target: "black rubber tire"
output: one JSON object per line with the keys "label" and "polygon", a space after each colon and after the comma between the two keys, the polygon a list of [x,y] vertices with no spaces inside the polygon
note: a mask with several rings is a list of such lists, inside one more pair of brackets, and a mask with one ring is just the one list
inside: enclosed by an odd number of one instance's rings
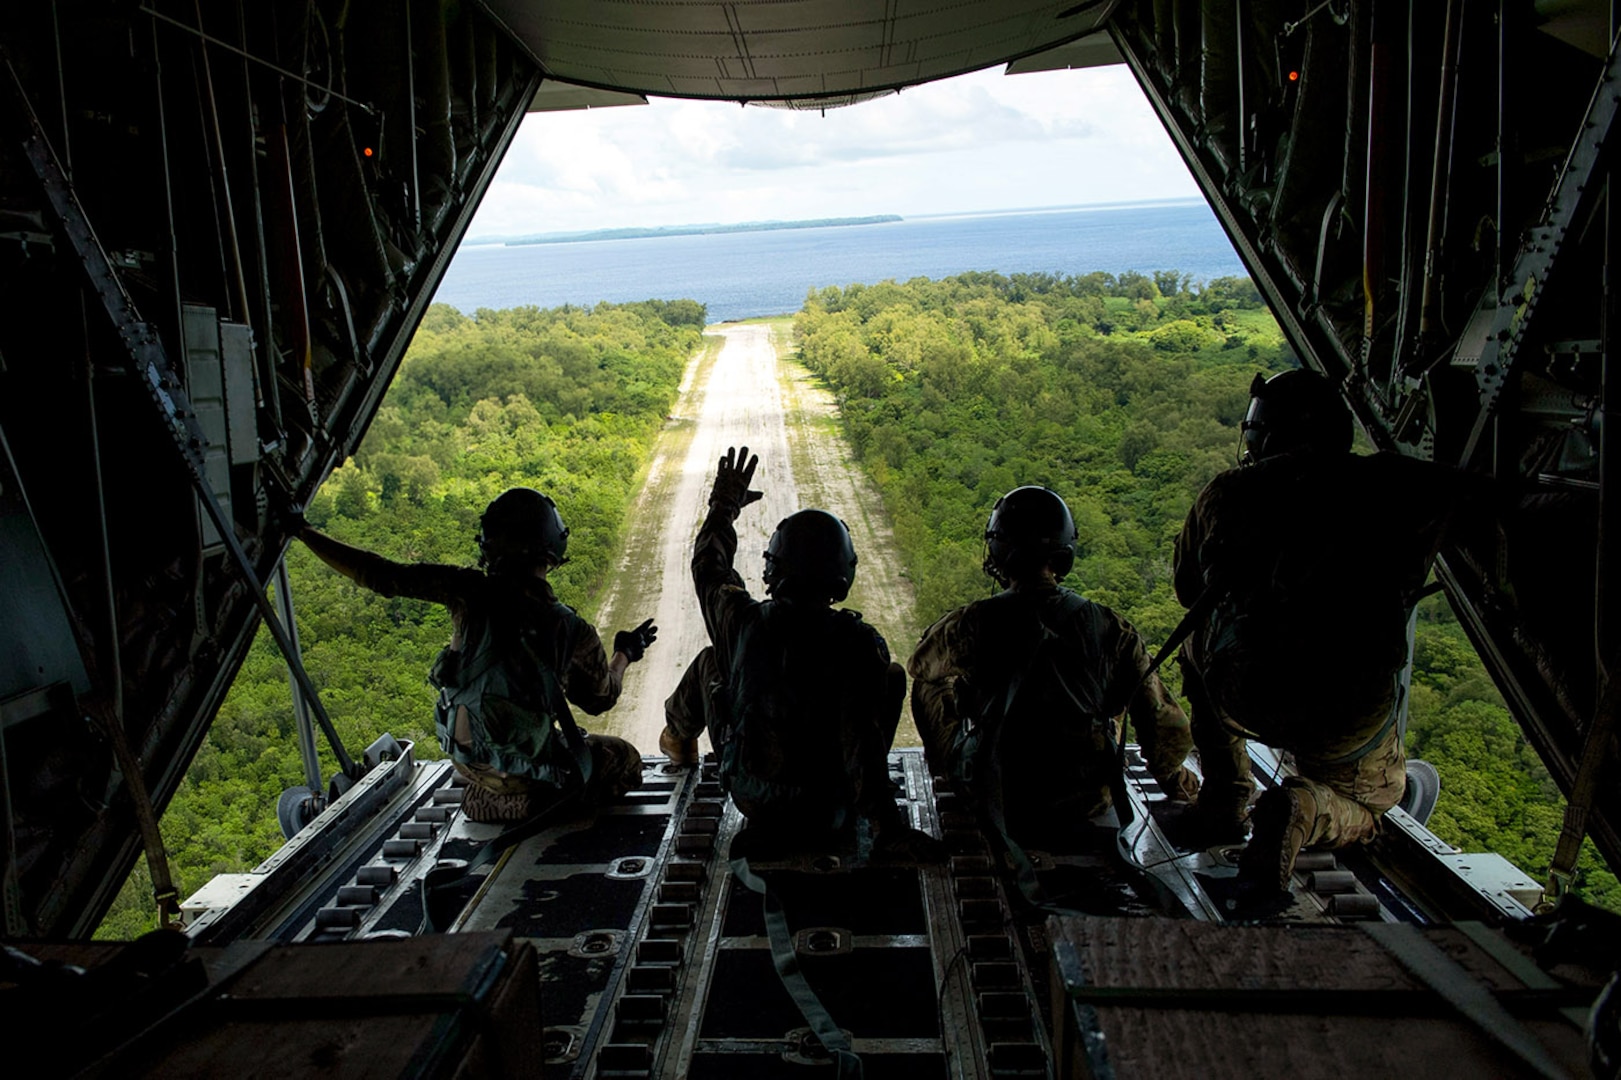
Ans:
{"label": "black rubber tire", "polygon": [[1440,775],[1433,765],[1420,759],[1411,759],[1406,762],[1406,788],[1399,806],[1421,825],[1426,825],[1434,811],[1441,789]]}

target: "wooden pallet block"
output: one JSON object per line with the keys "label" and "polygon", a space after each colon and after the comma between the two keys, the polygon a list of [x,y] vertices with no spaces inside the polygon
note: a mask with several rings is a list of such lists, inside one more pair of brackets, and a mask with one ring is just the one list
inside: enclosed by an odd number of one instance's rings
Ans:
{"label": "wooden pallet block", "polygon": [[[1513,1077],[1537,1075],[1505,1048],[1469,1023],[1367,933],[1349,926],[1259,927],[1154,919],[1054,918],[1047,923],[1053,949],[1055,1040],[1060,1078],[1117,1079],[1179,1075],[1250,1080],[1257,1076],[1399,1075],[1420,1064],[1441,1062],[1452,1075]],[[1469,935],[1453,927],[1430,927],[1421,934],[1507,1005],[1538,1042],[1574,1076],[1585,1075],[1586,1048],[1580,1031],[1555,1009],[1560,994],[1531,987]]]}
{"label": "wooden pallet block", "polygon": [[[195,989],[149,1016],[139,1030],[114,1034],[108,1045],[85,1049],[77,1064],[100,1076],[383,1077],[539,1076],[542,1053],[538,976],[535,950],[505,931],[324,944],[241,943],[225,949],[197,948],[186,953],[185,962],[202,968]],[[39,959],[74,964],[92,969],[114,962],[122,947],[100,943],[31,946],[28,951]]]}

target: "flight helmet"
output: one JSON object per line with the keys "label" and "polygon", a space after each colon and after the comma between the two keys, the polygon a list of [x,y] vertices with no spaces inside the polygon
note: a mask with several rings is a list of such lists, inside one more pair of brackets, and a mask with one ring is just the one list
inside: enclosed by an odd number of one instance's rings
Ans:
{"label": "flight helmet", "polygon": [[1067,575],[1073,565],[1077,531],[1072,514],[1064,500],[1049,488],[1033,485],[1017,487],[997,500],[983,534],[988,550],[983,564],[986,572],[1004,586],[1049,566],[1059,580]]}
{"label": "flight helmet", "polygon": [[855,576],[857,557],[849,531],[841,519],[823,510],[807,509],[791,515],[781,521],[770,539],[765,555],[764,580],[769,594],[781,598],[799,598],[837,602],[847,597]]}
{"label": "flight helmet", "polygon": [[506,491],[490,503],[481,517],[478,541],[481,552],[480,565],[494,572],[537,565],[551,567],[564,563],[569,532],[552,499],[532,488],[516,487]]}
{"label": "flight helmet", "polygon": [[1326,453],[1349,452],[1353,436],[1351,412],[1332,381],[1316,372],[1300,369],[1283,372],[1268,379],[1257,373],[1250,387],[1251,401],[1241,426],[1242,440],[1239,463],[1246,465],[1296,449],[1307,448]]}

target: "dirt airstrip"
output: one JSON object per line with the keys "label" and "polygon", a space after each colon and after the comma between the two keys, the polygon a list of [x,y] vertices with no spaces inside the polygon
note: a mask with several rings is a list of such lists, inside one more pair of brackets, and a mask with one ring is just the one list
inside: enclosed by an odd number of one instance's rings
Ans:
{"label": "dirt airstrip", "polygon": [[[590,728],[624,736],[645,752],[657,752],[657,738],[664,725],[663,705],[690,659],[709,642],[690,579],[690,556],[719,458],[729,446],[747,446],[761,458],[754,485],[765,497],[745,510],[736,525],[740,541],[737,565],[752,593],[762,597],[763,551],[778,521],[800,508],[817,506],[839,515],[850,527],[859,558],[856,586],[846,606],[855,607],[889,639],[892,650],[903,663],[911,648],[913,597],[877,494],[857,468],[836,428],[835,404],[802,367],[785,359],[791,322],[723,324],[709,329],[710,345],[690,362],[677,403],[656,445],[647,480],[629,515],[624,550],[596,617],[605,639],[651,615],[660,627],[659,640],[627,674],[624,694],[613,712],[585,723]],[[902,741],[912,741],[909,719],[903,719]]]}

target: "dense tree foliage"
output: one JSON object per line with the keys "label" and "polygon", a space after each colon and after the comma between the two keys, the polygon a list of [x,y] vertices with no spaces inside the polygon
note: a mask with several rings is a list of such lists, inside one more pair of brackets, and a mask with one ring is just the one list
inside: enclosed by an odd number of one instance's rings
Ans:
{"label": "dense tree foliage", "polygon": [[1132,614],[1149,638],[1162,640],[1181,615],[1169,583],[1170,546],[1199,487],[1233,462],[1249,382],[1256,370],[1279,371],[1292,362],[1279,332],[1247,282],[1222,281],[1189,293],[1174,274],[1164,283],[1179,290],[1168,299],[1152,277],[969,274],[950,279],[824,289],[811,295],[796,320],[801,360],[833,386],[852,447],[882,491],[917,589],[919,627],[989,588],[981,569],[983,522],[996,498],[1018,484],[1045,484],[1065,494],[1082,534],[1075,576],[1095,599]]}
{"label": "dense tree foliage", "polygon": [[[1170,585],[1170,548],[1195,495],[1212,476],[1233,464],[1251,377],[1295,364],[1251,282],[1227,278],[1193,289],[1179,273],[1069,276],[984,274],[813,291],[796,319],[801,359],[835,390],[852,447],[882,492],[918,596],[918,627],[991,589],[981,569],[983,525],[996,498],[1018,484],[1042,483],[1065,495],[1080,526],[1079,556],[1069,584],[1130,617],[1152,643],[1163,641],[1183,614]],[[1540,877],[1555,845],[1563,807],[1556,787],[1508,712],[1443,601],[1423,606],[1417,644],[1409,750],[1438,766],[1444,789],[1431,826],[1444,839],[1467,850],[1496,851]],[[1621,908],[1621,889],[1589,847],[1581,862],[1581,887],[1588,899]]]}
{"label": "dense tree foliage", "polygon": [[[341,539],[404,561],[474,562],[479,513],[494,496],[513,485],[535,486],[554,496],[571,530],[568,562],[551,576],[561,597],[590,615],[654,439],[673,401],[686,361],[698,347],[706,310],[694,301],[652,302],[591,308],[481,310],[471,319],[446,306],[431,307],[368,434],[352,459],[334,472],[307,510],[308,520]],[[303,783],[286,668],[268,635],[261,631],[162,824],[176,882],[184,897],[220,872],[247,871],[282,843],[274,809],[282,789]],[[415,741],[419,755],[438,757],[426,671],[450,634],[447,613],[436,605],[367,593],[324,567],[296,542],[287,555],[306,665],[351,754],[385,731]],[[145,862],[140,863],[98,933],[105,937],[132,937],[154,925]],[[324,754],[328,776],[337,766]]]}

